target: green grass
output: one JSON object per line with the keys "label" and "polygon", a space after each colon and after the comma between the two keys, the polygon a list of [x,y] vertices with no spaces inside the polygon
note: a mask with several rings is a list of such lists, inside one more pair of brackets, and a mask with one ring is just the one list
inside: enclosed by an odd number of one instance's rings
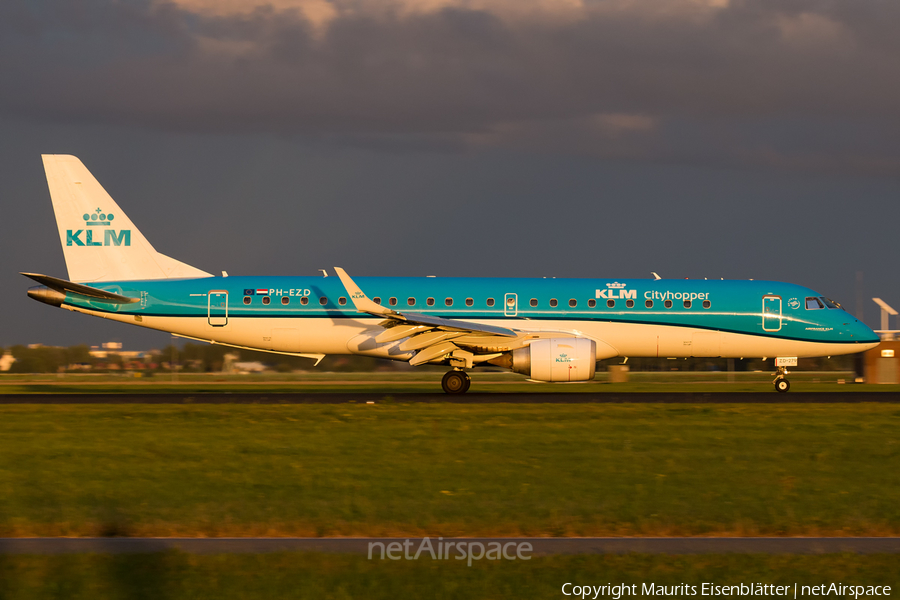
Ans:
{"label": "green grass", "polygon": [[390,402],[371,405],[0,405],[0,535],[538,535],[897,535],[900,531],[900,408],[890,404],[822,405],[405,405]]}
{"label": "green grass", "polygon": [[777,556],[747,555],[656,556],[647,555],[534,557],[529,561],[484,562],[468,567],[457,561],[370,561],[360,556],[294,553],[201,556],[172,552],[146,555],[0,556],[0,597],[9,600],[63,598],[67,600],[121,598],[156,600],[199,599],[222,600],[252,598],[378,599],[417,598],[453,599],[562,598],[561,584],[636,584],[639,595],[644,583],[671,586],[686,584],[699,587],[704,582],[726,585],[757,583],[780,585],[820,585],[834,582],[849,585],[890,585],[894,594],[900,583],[900,559],[895,555],[872,555]]}
{"label": "green grass", "polygon": [[[283,374],[275,373],[240,375],[182,373],[173,378],[170,374],[158,374],[152,377],[137,377],[133,374],[0,375],[0,394],[42,393],[47,394],[112,393],[213,393],[234,392],[257,393],[323,392],[440,393],[440,381],[444,370],[434,371],[343,373],[320,372]],[[569,384],[553,384],[529,382],[519,374],[474,371],[471,392],[515,393],[574,393],[583,392],[606,393],[651,392],[773,392],[772,374],[768,372],[739,372],[735,373],[688,371],[630,373],[630,382],[611,384],[605,371],[598,374],[593,382]],[[793,391],[826,392],[900,392],[900,385],[853,384],[853,372],[798,372],[790,375]]]}

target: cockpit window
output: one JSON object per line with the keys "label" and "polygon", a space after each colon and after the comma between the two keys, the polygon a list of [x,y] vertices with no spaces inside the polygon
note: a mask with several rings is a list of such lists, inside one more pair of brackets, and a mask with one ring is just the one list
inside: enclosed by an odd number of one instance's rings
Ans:
{"label": "cockpit window", "polygon": [[823,303],[816,297],[806,297],[806,309],[820,309],[824,308]]}
{"label": "cockpit window", "polygon": [[832,309],[840,309],[843,307],[839,304],[825,297],[818,297],[824,303],[827,308]]}

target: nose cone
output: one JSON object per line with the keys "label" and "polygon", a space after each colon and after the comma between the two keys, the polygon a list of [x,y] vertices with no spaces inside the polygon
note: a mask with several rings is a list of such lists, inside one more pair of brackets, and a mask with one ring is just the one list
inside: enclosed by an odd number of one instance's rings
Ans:
{"label": "nose cone", "polygon": [[880,342],[880,338],[873,330],[863,323],[855,319],[846,326],[854,341],[856,341],[860,351],[868,350],[877,346]]}
{"label": "nose cone", "polygon": [[44,286],[36,286],[28,289],[27,294],[29,297],[43,303],[58,307],[62,304],[65,299],[65,295],[57,291]]}

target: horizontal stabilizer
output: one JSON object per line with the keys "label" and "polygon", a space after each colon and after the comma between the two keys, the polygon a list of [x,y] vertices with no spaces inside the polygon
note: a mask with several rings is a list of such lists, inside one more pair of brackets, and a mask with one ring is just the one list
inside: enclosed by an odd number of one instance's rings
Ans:
{"label": "horizontal stabilizer", "polygon": [[109,292],[92,287],[45,275],[30,273],[20,273],[23,275],[51,289],[63,294],[70,293],[78,294],[93,299],[112,303],[125,304],[135,303],[139,301],[139,298],[132,298]]}

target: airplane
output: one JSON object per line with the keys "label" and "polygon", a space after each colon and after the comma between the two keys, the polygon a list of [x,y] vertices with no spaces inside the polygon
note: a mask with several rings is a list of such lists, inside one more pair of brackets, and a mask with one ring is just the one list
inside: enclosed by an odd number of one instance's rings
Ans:
{"label": "airplane", "polygon": [[343,268],[333,268],[337,277],[321,276],[216,276],[157,252],[78,158],[66,155],[42,155],[69,279],[33,273],[21,273],[40,284],[26,292],[35,300],[67,310],[163,331],[192,340],[320,360],[326,355],[363,355],[407,362],[411,365],[447,365],[441,388],[448,394],[466,393],[472,383],[466,371],[480,365],[499,366],[540,382],[593,381],[597,361],[619,357],[775,358],[774,384],[778,393],[790,390],[787,367],[797,365],[798,358],[852,354],[876,347],[880,338],[868,327],[821,294],[803,286],[772,281],[660,279],[598,279],[385,277],[351,277]]}

